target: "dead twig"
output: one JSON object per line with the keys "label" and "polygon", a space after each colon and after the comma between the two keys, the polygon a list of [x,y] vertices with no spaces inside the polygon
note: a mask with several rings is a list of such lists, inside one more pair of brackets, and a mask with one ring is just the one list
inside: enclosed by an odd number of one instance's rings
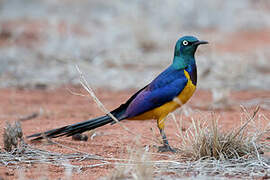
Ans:
{"label": "dead twig", "polygon": [[19,117],[19,121],[25,121],[33,119],[38,117],[39,115],[39,113],[35,112],[29,115],[25,116],[24,116],[20,118]]}

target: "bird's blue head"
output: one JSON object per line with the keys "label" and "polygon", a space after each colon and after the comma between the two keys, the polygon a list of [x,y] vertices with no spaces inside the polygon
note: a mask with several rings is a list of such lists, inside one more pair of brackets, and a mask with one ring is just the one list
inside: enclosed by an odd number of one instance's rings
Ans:
{"label": "bird's blue head", "polygon": [[195,63],[194,55],[196,51],[198,46],[202,44],[208,44],[208,42],[206,41],[201,41],[196,38],[197,37],[189,36],[182,36],[177,42],[175,46],[174,59],[174,64],[180,68],[184,68],[190,64],[191,63]]}

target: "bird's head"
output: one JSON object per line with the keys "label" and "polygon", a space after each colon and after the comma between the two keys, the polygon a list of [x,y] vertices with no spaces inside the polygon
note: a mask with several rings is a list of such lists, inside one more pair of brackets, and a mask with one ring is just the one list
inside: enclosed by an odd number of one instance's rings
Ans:
{"label": "bird's head", "polygon": [[181,37],[177,42],[175,46],[174,58],[173,63],[173,67],[177,68],[178,69],[186,68],[187,66],[191,64],[195,64],[195,60],[194,55],[196,51],[198,46],[201,44],[206,44],[209,42],[205,41],[201,41],[196,38],[197,37],[189,36],[183,36],[185,37]]}
{"label": "bird's head", "polygon": [[189,36],[182,36],[177,42],[175,46],[175,51],[174,55],[176,56],[189,57],[194,57],[195,51],[196,53],[197,47],[201,44],[208,44],[208,42],[206,41],[201,41],[196,38],[197,37]]}

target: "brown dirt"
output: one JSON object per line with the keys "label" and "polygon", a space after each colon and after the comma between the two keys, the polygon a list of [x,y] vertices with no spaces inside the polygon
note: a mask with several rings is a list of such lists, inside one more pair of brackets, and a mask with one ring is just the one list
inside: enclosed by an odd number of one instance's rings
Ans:
{"label": "brown dirt", "polygon": [[[24,136],[58,127],[65,125],[74,123],[98,116],[103,114],[91,99],[84,97],[73,95],[65,87],[50,90],[7,89],[0,89],[0,115],[1,119],[0,124],[1,125],[0,134],[3,134],[3,129],[6,121],[12,122],[37,112],[40,115],[34,119],[22,121],[22,125]],[[136,138],[117,124],[115,126],[107,125],[96,130],[97,136],[92,140],[85,142],[74,141],[66,137],[55,140],[62,144],[91,154],[95,154],[104,157],[127,157],[126,148],[134,145]],[[34,179],[43,176],[49,176],[50,179],[64,178],[64,168],[51,165],[45,165],[35,164],[29,167],[24,165],[24,174],[27,178]],[[107,108],[111,110],[127,99],[135,91],[122,91],[118,92],[106,90],[96,90],[97,95]],[[151,138],[160,137],[154,121],[123,121],[122,123],[135,133],[144,135]],[[234,110],[226,111],[220,110],[216,113],[221,116],[220,122],[225,131],[240,124],[241,111],[239,106],[235,106]],[[100,177],[106,176],[113,170],[113,166],[102,166],[104,167],[86,168],[79,173],[73,172],[73,179],[96,179]],[[243,91],[233,93],[232,98],[237,102],[254,98],[269,98],[270,91]],[[172,146],[175,148],[180,140],[175,134],[177,132],[173,120],[168,118],[165,130]],[[188,105],[194,108],[198,102],[211,102],[211,94],[207,91],[198,90]],[[47,145],[40,143],[29,143],[34,147],[46,150],[63,153],[75,153],[70,150],[56,145]],[[4,167],[0,167],[0,177],[7,179],[14,179],[21,175],[18,170]],[[202,115],[210,115],[210,111],[201,109],[199,113],[195,113],[194,117],[202,117]],[[141,146],[150,145],[155,144],[151,141],[146,139],[140,139]],[[86,165],[96,163],[93,161],[88,160],[79,162],[70,162],[76,164]],[[191,122],[190,117],[183,117],[185,127],[189,126]],[[260,112],[270,119],[270,110],[261,109]],[[75,87],[68,87],[74,91],[86,93],[81,88]],[[155,147],[150,147],[151,151],[155,152],[157,151]],[[0,144],[1,150],[3,146],[2,140]]]}
{"label": "brown dirt", "polygon": [[222,42],[216,43],[216,47],[215,50],[223,52],[232,53],[242,53],[240,54],[253,52],[259,49],[263,49],[269,45],[270,39],[270,31],[267,29],[264,30],[252,31],[245,31],[230,33],[225,34],[222,36],[226,37]]}

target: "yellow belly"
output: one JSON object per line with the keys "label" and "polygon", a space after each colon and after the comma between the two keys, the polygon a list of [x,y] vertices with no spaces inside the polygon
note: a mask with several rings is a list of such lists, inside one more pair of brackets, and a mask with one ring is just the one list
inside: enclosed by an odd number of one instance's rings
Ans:
{"label": "yellow belly", "polygon": [[138,120],[157,119],[164,118],[170,113],[172,112],[183,104],[185,104],[190,98],[193,94],[196,88],[197,87],[193,84],[187,71],[184,70],[184,73],[188,81],[185,87],[179,95],[172,101],[165,103],[165,104],[154,109],[146,112],[140,115],[134,117],[129,119]]}

